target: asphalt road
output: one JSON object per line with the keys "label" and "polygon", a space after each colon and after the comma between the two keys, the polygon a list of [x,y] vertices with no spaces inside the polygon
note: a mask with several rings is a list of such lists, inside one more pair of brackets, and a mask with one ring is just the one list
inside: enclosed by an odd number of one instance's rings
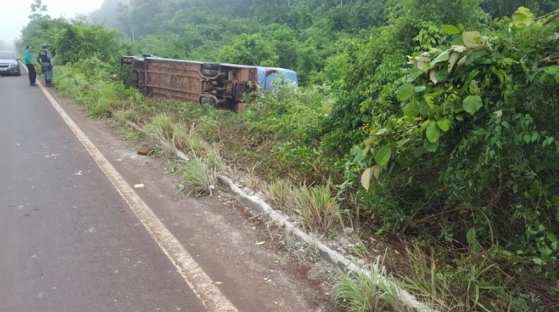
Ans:
{"label": "asphalt road", "polygon": [[204,311],[203,307],[173,266],[118,194],[37,87],[29,87],[24,77],[0,77],[0,312],[40,312],[163,311]]}

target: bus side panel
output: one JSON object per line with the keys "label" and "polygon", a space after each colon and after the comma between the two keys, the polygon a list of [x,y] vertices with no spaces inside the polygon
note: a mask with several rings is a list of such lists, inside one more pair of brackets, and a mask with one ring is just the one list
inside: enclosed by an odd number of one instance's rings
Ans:
{"label": "bus side panel", "polygon": [[147,95],[151,96],[176,99],[198,103],[200,99],[201,89],[201,80],[200,71],[201,67],[200,63],[181,62],[170,60],[146,58],[146,68],[145,75],[146,79],[145,83]]}

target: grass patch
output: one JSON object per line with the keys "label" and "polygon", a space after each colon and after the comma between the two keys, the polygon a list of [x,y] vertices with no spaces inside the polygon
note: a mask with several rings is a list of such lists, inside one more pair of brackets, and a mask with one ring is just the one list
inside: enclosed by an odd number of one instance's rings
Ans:
{"label": "grass patch", "polygon": [[273,205],[278,208],[290,214],[295,211],[295,192],[296,188],[289,180],[285,179],[278,179],[268,185],[266,192]]}
{"label": "grass patch", "polygon": [[226,165],[222,157],[221,156],[219,148],[215,145],[212,145],[206,152],[206,158],[210,167],[211,168],[215,171],[217,172],[221,171],[225,169]]}
{"label": "grass patch", "polygon": [[195,127],[187,128],[185,123],[177,123],[173,125],[173,142],[178,149],[183,151],[195,158],[205,159],[210,168],[215,171],[222,171],[226,166],[224,161],[221,156],[218,144],[210,144],[205,140]]}
{"label": "grass patch", "polygon": [[173,142],[176,147],[180,150],[184,150],[188,147],[190,139],[190,135],[189,131],[185,125],[181,123],[177,123],[173,125]]}
{"label": "grass patch", "polygon": [[432,252],[427,254],[417,246],[406,251],[409,262],[410,272],[401,277],[407,289],[411,290],[433,306],[443,311],[531,311],[528,304],[528,296],[514,291],[512,287],[517,287],[512,276],[507,274],[500,266],[496,256],[497,249],[476,253],[472,253],[457,260],[453,263],[448,261],[444,262],[441,255],[434,256]]}
{"label": "grass patch", "polygon": [[124,125],[128,122],[138,123],[141,119],[141,118],[137,112],[131,109],[128,109],[124,110],[119,110],[113,111],[111,117],[118,122]]}
{"label": "grass patch", "polygon": [[319,232],[326,233],[335,229],[336,225],[340,225],[344,222],[342,222],[338,204],[335,198],[332,194],[329,185],[321,186],[308,187],[304,186],[299,188],[295,193],[295,209],[300,217],[303,224],[308,229]]}
{"label": "grass patch", "polygon": [[212,194],[216,184],[215,176],[215,172],[211,167],[207,160],[200,158],[194,158],[184,163],[184,164],[180,169],[179,174],[182,178],[181,187],[188,194],[198,196],[210,195]]}
{"label": "grass patch", "polygon": [[88,112],[89,116],[95,118],[110,118],[112,114],[112,106],[110,101],[109,101],[104,98],[98,98],[97,100],[92,102],[88,103],[86,107]]}
{"label": "grass patch", "polygon": [[148,125],[146,125],[145,129],[147,133],[157,138],[162,139],[169,142],[173,139],[174,128],[173,123],[170,116],[166,113],[159,113],[153,117]]}
{"label": "grass patch", "polygon": [[398,302],[398,289],[397,285],[387,273],[381,263],[378,262],[369,267],[369,271],[358,274],[345,276],[336,284],[335,292],[336,302],[343,307],[349,312],[361,312],[398,311],[405,311]]}

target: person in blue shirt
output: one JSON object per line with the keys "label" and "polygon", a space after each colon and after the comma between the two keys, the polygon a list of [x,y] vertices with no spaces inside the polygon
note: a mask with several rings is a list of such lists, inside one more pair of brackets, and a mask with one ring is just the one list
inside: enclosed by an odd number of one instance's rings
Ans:
{"label": "person in blue shirt", "polygon": [[48,87],[52,86],[53,72],[53,58],[52,53],[48,50],[48,45],[44,44],[43,44],[41,49],[39,53],[38,60],[39,64],[42,66],[42,70],[44,75],[45,81],[46,86]]}
{"label": "person in blue shirt", "polygon": [[31,86],[35,86],[36,84],[36,71],[33,60],[33,55],[30,46],[27,46],[23,54],[22,60],[28,70],[28,74],[29,80]]}

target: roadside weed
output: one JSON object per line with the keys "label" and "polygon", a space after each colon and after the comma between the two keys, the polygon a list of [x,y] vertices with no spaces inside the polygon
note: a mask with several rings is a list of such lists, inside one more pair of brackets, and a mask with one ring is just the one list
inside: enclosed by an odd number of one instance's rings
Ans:
{"label": "roadside weed", "polygon": [[278,179],[269,184],[267,188],[266,192],[271,201],[277,208],[289,213],[294,211],[294,196],[295,188],[293,184],[289,180],[283,179]]}
{"label": "roadside weed", "polygon": [[216,171],[216,172],[224,170],[226,166],[225,162],[221,156],[220,151],[217,145],[210,145],[209,149],[206,152],[206,157],[208,164],[212,170]]}
{"label": "roadside weed", "polygon": [[189,139],[190,141],[190,136],[188,131],[185,126],[181,123],[175,123],[177,124],[173,124],[173,142],[176,148],[180,150],[184,150],[188,145]]}
{"label": "roadside weed", "polygon": [[198,156],[202,156],[208,153],[208,152],[211,148],[210,144],[201,137],[196,130],[197,129],[192,128],[188,134],[186,145],[186,147],[189,151],[188,152]]}
{"label": "roadside weed", "polygon": [[411,273],[401,277],[407,288],[415,292],[436,307],[444,311],[490,311],[507,310],[513,302],[512,292],[506,289],[503,282],[507,280],[506,275],[492,258],[491,251],[485,253],[466,256],[452,265],[439,263],[432,255],[428,255],[419,248],[415,247],[407,250]]}
{"label": "roadside weed", "polygon": [[348,312],[375,312],[391,310],[402,310],[398,303],[398,288],[396,284],[386,272],[379,260],[375,264],[371,265],[367,272],[345,276],[337,284],[335,290],[335,297],[338,304],[346,308]]}
{"label": "roadside weed", "polygon": [[337,224],[341,224],[341,217],[339,213],[339,207],[334,196],[332,196],[329,185],[321,186],[310,187],[302,186],[295,194],[295,207],[296,211],[300,216],[304,226],[309,229],[319,232],[326,233],[333,230]]}
{"label": "roadside weed", "polygon": [[432,304],[444,310],[450,310],[446,299],[452,296],[452,292],[450,284],[450,277],[441,273],[437,262],[432,258],[423,253],[418,247],[407,250],[412,273],[402,277],[402,279],[408,288],[414,291],[423,297]]}
{"label": "roadside weed", "polygon": [[117,121],[124,124],[127,122],[133,122],[135,123],[140,120],[140,115],[139,117],[138,113],[133,110],[129,109],[125,110],[121,110],[113,111],[112,115],[110,116],[112,117]]}
{"label": "roadside weed", "polygon": [[112,111],[112,106],[110,101],[102,97],[94,101],[87,104],[87,110],[89,115],[94,118],[107,118],[111,117]]}
{"label": "roadside weed", "polygon": [[215,172],[210,167],[206,159],[196,158],[196,157],[184,163],[184,164],[180,170],[180,175],[182,179],[182,185],[186,192],[190,195],[202,196],[203,195],[211,195],[215,184]]}
{"label": "roadside weed", "polygon": [[149,134],[161,139],[168,141],[172,140],[173,136],[173,123],[169,115],[165,113],[161,113],[154,116],[146,127],[146,130]]}
{"label": "roadside weed", "polygon": [[216,171],[222,171],[225,167],[225,162],[221,156],[219,146],[216,144],[211,144],[204,140],[195,127],[191,127],[188,131],[185,125],[181,123],[173,124],[173,142],[178,149],[183,151],[195,158],[205,159],[209,168]]}

